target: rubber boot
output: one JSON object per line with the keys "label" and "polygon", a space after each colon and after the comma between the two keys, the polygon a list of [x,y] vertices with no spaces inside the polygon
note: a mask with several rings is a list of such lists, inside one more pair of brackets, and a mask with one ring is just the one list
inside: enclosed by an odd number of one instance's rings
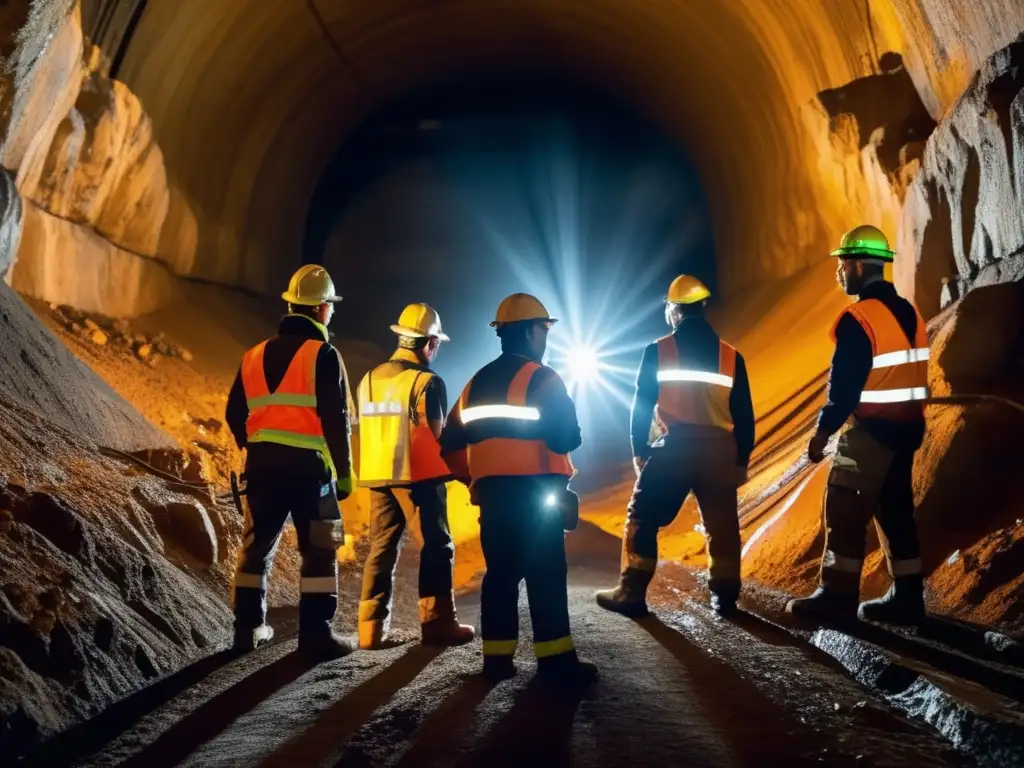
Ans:
{"label": "rubber boot", "polygon": [[607,610],[613,611],[632,618],[641,618],[648,615],[649,611],[646,602],[646,591],[653,575],[649,572],[631,568],[627,568],[623,573],[618,584],[614,589],[597,592],[595,598],[598,605]]}
{"label": "rubber boot", "polygon": [[570,690],[577,690],[586,688],[596,682],[599,676],[597,666],[591,662],[579,659],[575,651],[539,659],[537,673],[539,680],[546,685],[556,688]]}
{"label": "rubber boot", "polygon": [[472,641],[476,635],[473,627],[458,623],[453,594],[443,598],[425,598],[420,600],[421,631],[422,644],[429,646],[449,647],[463,645]]}
{"label": "rubber boot", "polygon": [[269,643],[272,639],[274,635],[274,629],[269,625],[264,623],[254,629],[250,628],[236,627],[234,633],[234,637],[232,650],[237,653],[248,653],[263,645]]}
{"label": "rubber boot", "polygon": [[298,645],[299,652],[317,661],[324,661],[341,658],[350,654],[354,650],[351,643],[330,629],[322,631],[300,633]]}
{"label": "rubber boot", "polygon": [[806,597],[790,600],[786,606],[786,612],[798,617],[825,621],[834,620],[853,620],[857,612],[857,594],[853,592],[843,592],[827,589],[823,586],[819,586],[812,594]]}
{"label": "rubber boot", "polygon": [[885,623],[897,625],[917,625],[925,618],[925,610],[923,594],[923,575],[896,577],[885,595],[880,598],[861,603],[857,612],[859,618],[863,621]]}
{"label": "rubber boot", "polygon": [[484,656],[482,676],[492,682],[498,682],[516,677],[517,671],[512,656]]}

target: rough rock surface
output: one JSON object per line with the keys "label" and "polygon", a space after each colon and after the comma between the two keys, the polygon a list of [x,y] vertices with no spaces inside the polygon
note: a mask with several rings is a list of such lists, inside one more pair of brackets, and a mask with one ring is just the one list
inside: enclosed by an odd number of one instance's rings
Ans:
{"label": "rough rock surface", "polygon": [[898,244],[904,258],[896,266],[896,279],[903,293],[913,294],[927,319],[939,312],[942,279],[947,277],[958,295],[965,295],[972,287],[1024,279],[1024,36],[986,61],[958,102],[927,142],[920,171],[907,194]]}
{"label": "rough rock surface", "polygon": [[23,214],[23,204],[19,193],[13,179],[5,169],[0,166],[0,280],[6,279],[10,269],[15,260],[21,237]]}
{"label": "rough rock surface", "polygon": [[130,460],[107,458],[76,432],[55,426],[30,411],[0,402],[0,680],[0,753],[13,755],[40,739],[97,712],[155,678],[177,669],[209,646],[224,640],[229,624],[224,585],[227,576],[214,555],[217,544],[210,527],[228,525],[229,512],[213,504],[203,490],[185,494],[180,487],[145,474]]}
{"label": "rough rock surface", "polygon": [[0,282],[0,368],[0,395],[6,400],[34,410],[54,422],[104,446],[130,451],[170,444],[168,436],[153,426],[104,382],[84,365],[51,333],[42,327],[31,310],[11,288]]}

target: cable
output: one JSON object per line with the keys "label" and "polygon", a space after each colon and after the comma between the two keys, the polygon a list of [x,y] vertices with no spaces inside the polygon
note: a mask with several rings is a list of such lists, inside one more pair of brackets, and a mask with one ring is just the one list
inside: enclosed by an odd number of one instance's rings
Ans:
{"label": "cable", "polygon": [[964,405],[988,402],[1003,405],[1018,411],[1024,414],[1024,405],[1013,400],[999,396],[986,394],[963,394],[957,395],[934,397],[926,398],[923,402],[930,405]]}

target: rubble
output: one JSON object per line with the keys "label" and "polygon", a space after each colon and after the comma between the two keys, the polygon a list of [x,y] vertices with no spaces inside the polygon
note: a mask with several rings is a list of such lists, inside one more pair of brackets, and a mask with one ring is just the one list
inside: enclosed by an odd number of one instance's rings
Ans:
{"label": "rubble", "polygon": [[98,346],[109,344],[119,348],[132,349],[139,360],[151,363],[158,357],[168,357],[190,362],[194,359],[192,353],[184,347],[171,343],[163,333],[149,335],[133,330],[130,320],[125,318],[114,318],[95,313],[87,313],[70,306],[51,304],[46,305],[54,321],[66,330]]}

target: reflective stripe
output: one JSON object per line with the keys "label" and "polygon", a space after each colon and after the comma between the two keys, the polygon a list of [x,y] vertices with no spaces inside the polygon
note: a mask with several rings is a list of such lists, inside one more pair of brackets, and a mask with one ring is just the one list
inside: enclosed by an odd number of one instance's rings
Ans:
{"label": "reflective stripe", "polygon": [[915,349],[898,351],[881,354],[874,357],[872,368],[876,369],[900,365],[927,361],[930,357],[930,350],[927,348],[917,348]]}
{"label": "reflective stripe", "polygon": [[656,571],[658,561],[657,558],[651,558],[643,557],[633,553],[628,553],[626,557],[626,567],[653,573]]}
{"label": "reflective stripe", "polygon": [[908,388],[882,390],[866,390],[861,394],[860,403],[896,403],[923,400],[928,397],[928,391],[927,387],[914,387]]}
{"label": "reflective stripe", "polygon": [[267,576],[263,574],[253,574],[240,572],[236,574],[234,584],[236,588],[266,589]]}
{"label": "reflective stripe", "polygon": [[728,388],[733,387],[733,378],[720,373],[683,369],[669,369],[657,371],[657,382],[700,382],[718,385]]}
{"label": "reflective stripe", "polygon": [[540,642],[535,642],[534,646],[536,658],[540,659],[570,652],[575,649],[573,639],[570,635],[553,640]]}
{"label": "reflective stripe", "polygon": [[921,558],[917,558],[906,560],[892,560],[889,565],[891,576],[895,578],[921,574],[923,566]]}
{"label": "reflective stripe", "polygon": [[463,424],[482,419],[490,419],[494,418],[535,421],[540,419],[540,412],[536,407],[504,405],[484,405],[463,408],[461,412],[461,419]]}
{"label": "reflective stripe", "polygon": [[277,405],[284,406],[313,407],[317,407],[317,399],[315,395],[307,395],[291,393],[273,393],[253,398],[247,400],[248,409],[253,410],[257,408]]}
{"label": "reflective stripe", "polygon": [[282,430],[260,429],[252,436],[247,439],[248,442],[266,442],[277,443],[289,446],[314,450],[327,451],[326,440],[322,437],[299,434]]}
{"label": "reflective stripe", "polygon": [[828,549],[824,554],[822,561],[822,567],[833,570],[850,573],[860,573],[862,566],[862,559],[841,556]]}
{"label": "reflective stripe", "polygon": [[395,401],[387,401],[385,402],[373,402],[365,403],[361,410],[362,415],[367,416],[389,416],[400,415],[405,411],[402,403]]}
{"label": "reflective stripe", "polygon": [[300,577],[300,592],[306,594],[332,594],[337,592],[337,575],[326,577]]}
{"label": "reflective stripe", "polygon": [[482,644],[482,652],[484,656],[511,656],[515,654],[518,640],[484,640]]}

